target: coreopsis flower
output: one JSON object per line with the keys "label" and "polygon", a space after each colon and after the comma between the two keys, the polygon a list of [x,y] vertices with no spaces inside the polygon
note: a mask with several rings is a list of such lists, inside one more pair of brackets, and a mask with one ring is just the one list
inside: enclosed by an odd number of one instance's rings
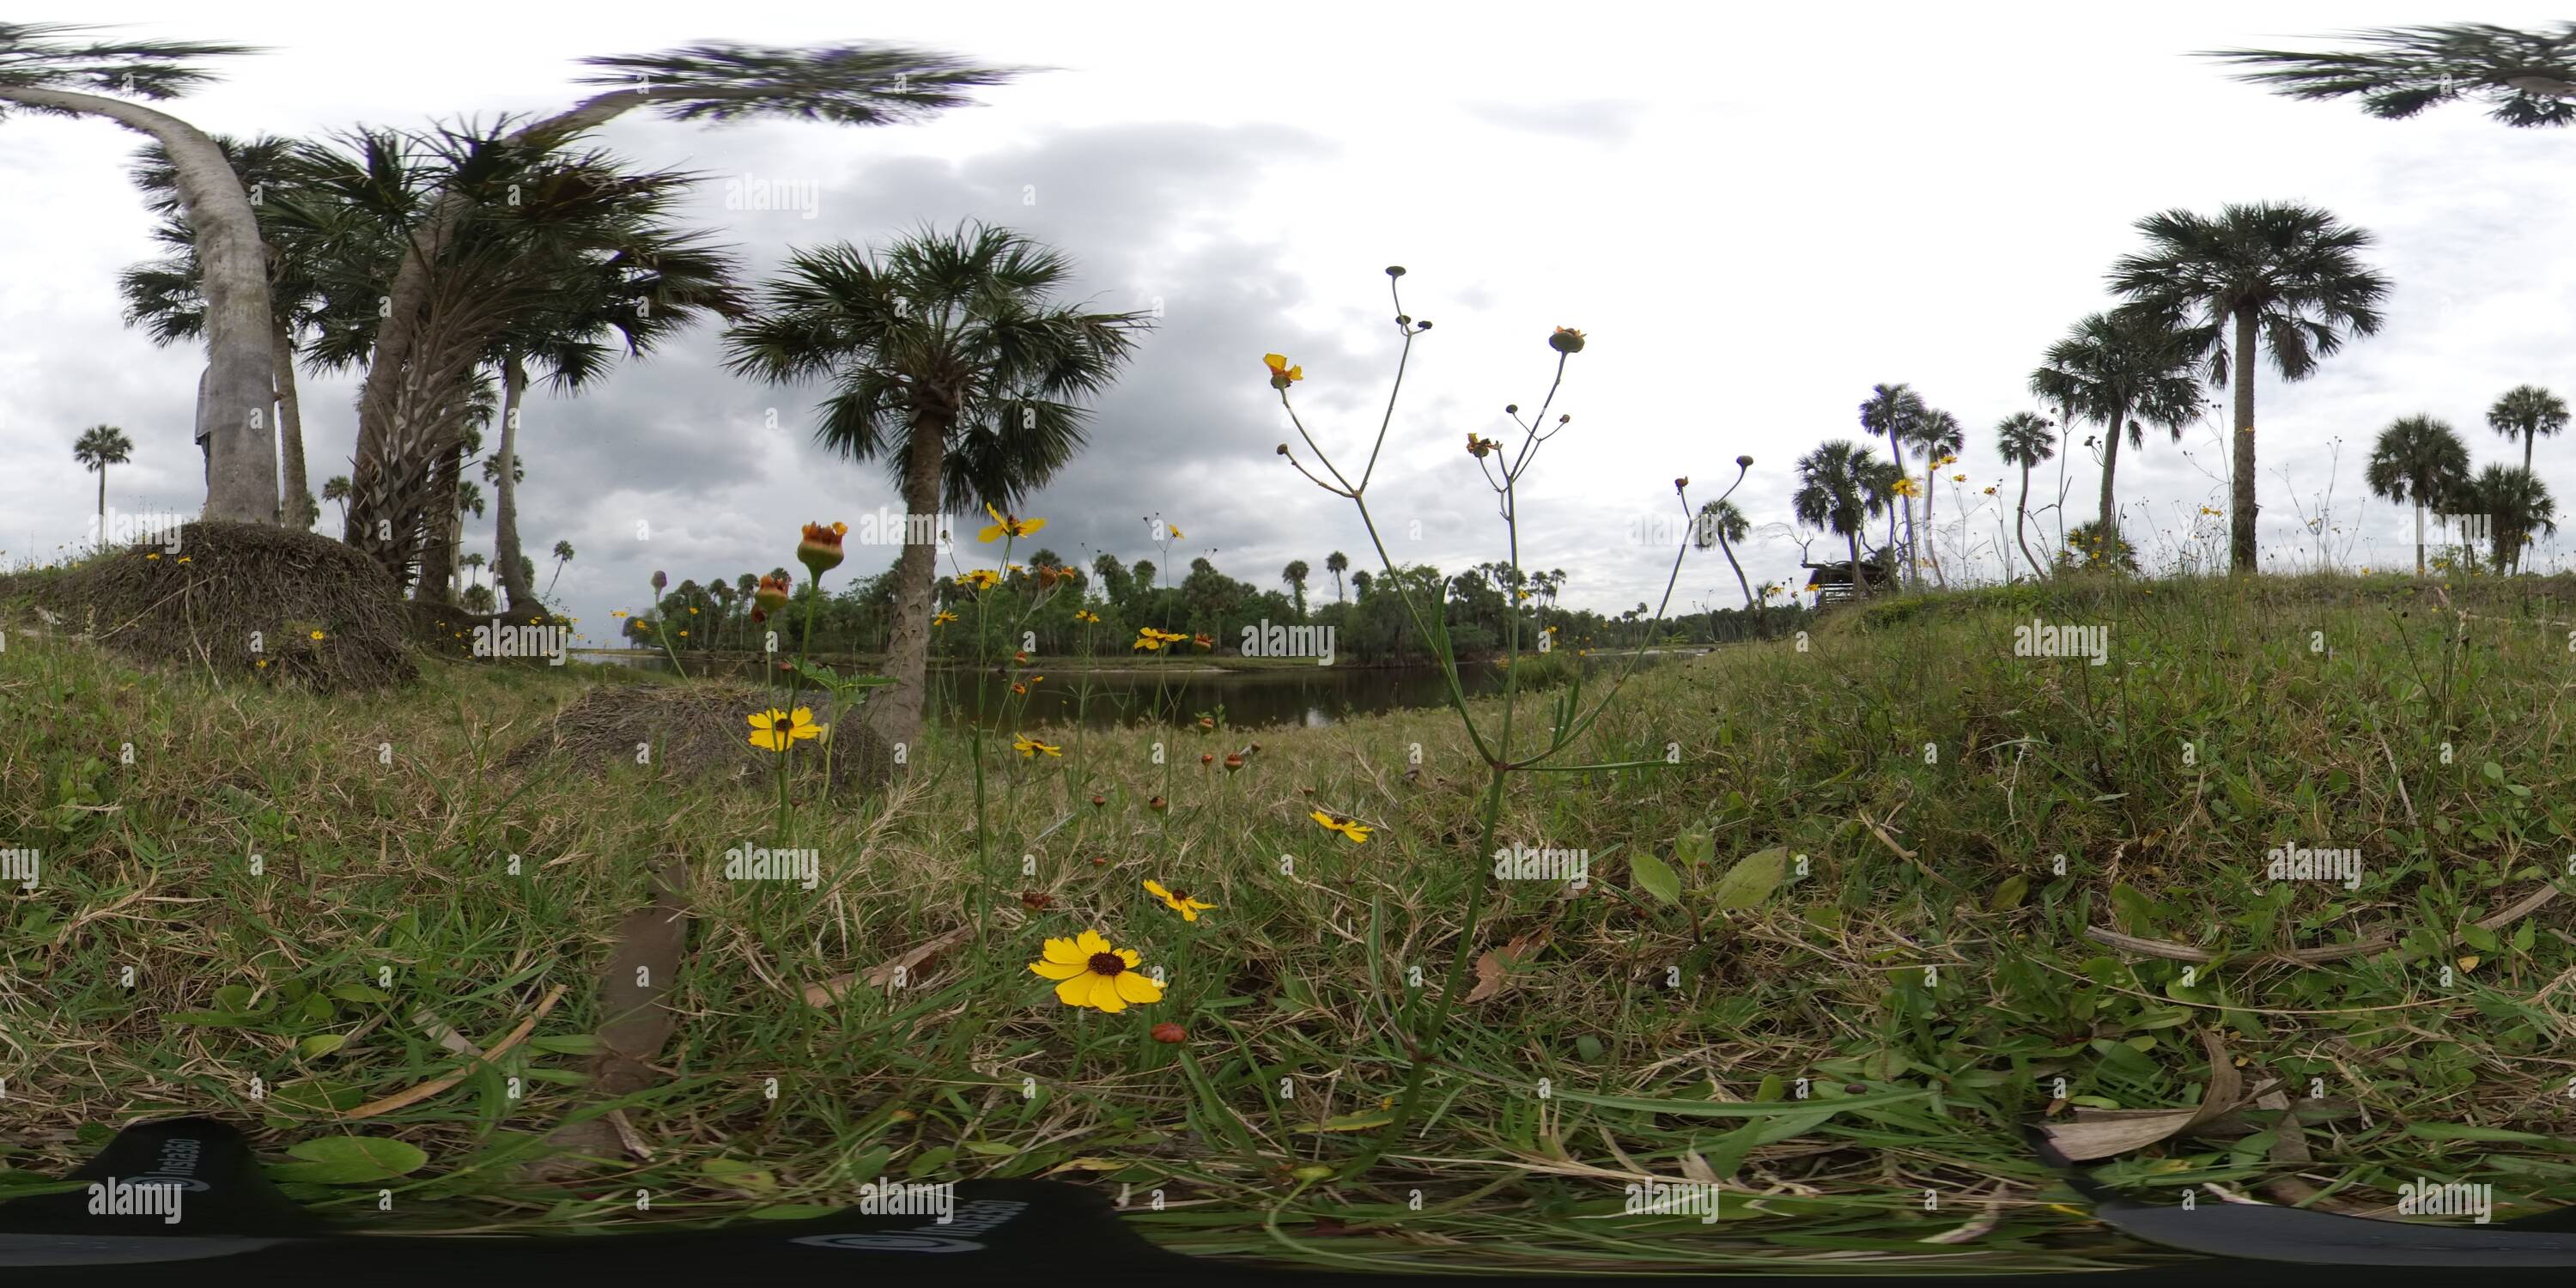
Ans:
{"label": "coreopsis flower", "polygon": [[1203,753],[1201,757],[1201,764],[1204,767],[1214,764],[1215,757],[1213,753]]}
{"label": "coreopsis flower", "polygon": [[957,614],[951,611],[943,610],[935,614],[931,624],[935,627],[951,623],[957,620]]}
{"label": "coreopsis flower", "polygon": [[1685,491],[1690,481],[1688,476],[1680,476],[1673,481],[1677,492]]}
{"label": "coreopsis flower", "polygon": [[1059,981],[1055,993],[1060,1001],[1070,1006],[1089,1007],[1113,1014],[1132,1004],[1150,1004],[1162,1000],[1164,986],[1138,970],[1141,957],[1132,950],[1118,950],[1099,932],[1086,929],[1074,938],[1046,939],[1041,961],[1031,963],[1028,969],[1044,978]]}
{"label": "coreopsis flower", "polygon": [[988,543],[1007,535],[1014,537],[1026,536],[1044,527],[1048,521],[1043,518],[1021,520],[1014,516],[1005,516],[989,503],[986,508],[994,522],[980,530],[978,541]]}
{"label": "coreopsis flower", "polygon": [[325,632],[319,629],[314,629],[309,632],[309,636],[310,640],[318,642],[324,640],[326,636]]}
{"label": "coreopsis flower", "polygon": [[1061,747],[1038,741],[1022,734],[1015,739],[1013,746],[1025,758],[1033,758],[1040,753],[1053,757],[1061,757]]}
{"label": "coreopsis flower", "polygon": [[1184,538],[1184,534],[1175,526],[1166,526],[1171,538],[1176,540]]}
{"label": "coreopsis flower", "polygon": [[1340,833],[1355,844],[1365,843],[1373,829],[1345,816],[1330,814],[1321,810],[1311,812],[1310,817],[1327,831]]}
{"label": "coreopsis flower", "polygon": [[1470,455],[1478,459],[1483,459],[1491,453],[1500,450],[1501,444],[1495,440],[1481,438],[1471,431],[1467,434],[1466,448]]}
{"label": "coreopsis flower", "polygon": [[1952,476],[1954,482],[1965,482],[1969,476],[1964,473],[1959,473]]}
{"label": "coreopsis flower", "polygon": [[1922,495],[1922,486],[1912,478],[1908,476],[1899,479],[1893,484],[1891,490],[1897,495],[1907,497],[1917,497]]}
{"label": "coreopsis flower", "polygon": [[1203,633],[1192,636],[1192,641],[1195,645],[1203,650],[1213,650],[1214,642],[1210,635]]}
{"label": "coreopsis flower", "polygon": [[753,599],[758,609],[765,613],[774,613],[785,607],[789,598],[791,582],[786,576],[762,575],[758,580]]}
{"label": "coreopsis flower", "polygon": [[1985,495],[1995,495],[1997,491],[1997,485],[1989,485],[1981,491]]}
{"label": "coreopsis flower", "polygon": [[1278,354],[1266,354],[1263,359],[1270,372],[1269,383],[1275,389],[1286,390],[1291,383],[1302,380],[1302,366],[1290,366],[1286,357]]}
{"label": "coreopsis flower", "polygon": [[145,555],[146,561],[158,561],[161,557],[160,552],[150,552]]}
{"label": "coreopsis flower", "polygon": [[1095,624],[1101,620],[1097,614],[1086,610],[1077,610],[1073,616],[1074,621]]}
{"label": "coreopsis flower", "polygon": [[1173,910],[1181,913],[1185,921],[1196,922],[1199,911],[1215,909],[1216,905],[1190,898],[1185,890],[1172,890],[1151,879],[1143,881],[1143,888]]}
{"label": "coreopsis flower", "polygon": [[1229,772],[1238,771],[1244,767],[1245,763],[1243,756],[1239,753],[1228,753],[1224,759],[1224,768]]}
{"label": "coreopsis flower", "polygon": [[1024,664],[1029,661],[1029,655],[1025,650],[1015,651],[1013,657],[1015,663]]}
{"label": "coreopsis flower", "polygon": [[1025,681],[1013,684],[1012,689],[1014,694],[1025,696],[1033,685],[1039,682],[1044,677],[1032,675]]}
{"label": "coreopsis flower", "polygon": [[990,569],[977,569],[964,573],[958,574],[955,580],[956,584],[980,591],[989,589],[998,584],[1000,580],[1000,574]]}
{"label": "coreopsis flower", "polygon": [[814,739],[822,734],[822,727],[814,722],[811,708],[797,707],[792,712],[775,709],[750,714],[747,719],[754,730],[749,739],[753,746],[776,752],[786,752],[794,741]]}
{"label": "coreopsis flower", "polygon": [[1585,345],[1585,337],[1582,331],[1558,326],[1548,340],[1552,349],[1564,354],[1572,354],[1581,352]]}
{"label": "coreopsis flower", "polygon": [[1935,467],[1945,466],[1954,463],[1959,459],[1953,454],[1944,454],[1933,463]]}
{"label": "coreopsis flower", "polygon": [[1152,651],[1160,651],[1164,646],[1164,642],[1147,635],[1141,635],[1132,645],[1133,650]]}

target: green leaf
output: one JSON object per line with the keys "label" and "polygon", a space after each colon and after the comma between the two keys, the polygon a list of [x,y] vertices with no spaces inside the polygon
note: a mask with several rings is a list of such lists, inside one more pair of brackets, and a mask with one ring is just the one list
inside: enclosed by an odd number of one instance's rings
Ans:
{"label": "green leaf", "polygon": [[2463,942],[2483,953],[2494,953],[2501,950],[2501,942],[2493,932],[2473,923],[2462,927],[2459,936]]}
{"label": "green leaf", "polygon": [[1395,1119],[1392,1111],[1370,1111],[1370,1112],[1339,1115],[1317,1124],[1297,1126],[1293,1131],[1304,1134],[1365,1131],[1384,1126]]}
{"label": "green leaf", "polygon": [[345,1044],[349,1035],[337,1033],[327,1033],[308,1036],[298,1043],[298,1053],[300,1058],[311,1059],[337,1051]]}
{"label": "green leaf", "polygon": [[1713,899],[1714,905],[1720,910],[1739,910],[1756,906],[1771,895],[1785,876],[1788,855],[1784,848],[1772,847],[1745,856],[1737,861],[1719,881]]}
{"label": "green leaf", "polygon": [[327,1136],[301,1142],[289,1147],[288,1154],[304,1162],[274,1166],[268,1170],[274,1179],[319,1184],[354,1184],[392,1179],[412,1172],[427,1164],[427,1155],[419,1148],[402,1141],[381,1137]]}
{"label": "green leaf", "polygon": [[2504,782],[2504,772],[2499,762],[2489,761],[2483,764],[2481,770],[2482,775],[2491,782]]}
{"label": "green leaf", "polygon": [[1021,1145],[1006,1142],[981,1140],[963,1142],[961,1147],[973,1153],[986,1156],[1010,1156],[1023,1151]]}
{"label": "green leaf", "polygon": [[378,1003],[392,1001],[394,995],[362,984],[340,984],[329,989],[330,996],[341,1000],[359,1003]]}
{"label": "green leaf", "polygon": [[910,1161],[905,1170],[906,1176],[918,1178],[934,1174],[947,1164],[954,1155],[956,1150],[948,1146],[938,1146],[925,1151]]}
{"label": "green leaf", "polygon": [[1590,1034],[1578,1035],[1576,1044],[1579,1058],[1586,1062],[1598,1061],[1603,1052],[1603,1045],[1598,1038]]}
{"label": "green leaf", "polygon": [[558,1054],[585,1056],[600,1054],[603,1048],[597,1037],[588,1033],[531,1038],[526,1045],[536,1049]]}
{"label": "green leaf", "polygon": [[2029,883],[2027,876],[2017,874],[2008,878],[1999,885],[1989,901],[1989,908],[1998,911],[2019,906],[2028,893]]}
{"label": "green leaf", "polygon": [[[1714,842],[1710,833],[1695,830],[1678,833],[1675,843],[1676,858],[1685,864],[1704,864],[1714,861]],[[1744,809],[1740,794],[1730,793],[1731,808]]]}
{"label": "green leaf", "polygon": [[1679,904],[1680,888],[1679,879],[1673,869],[1651,853],[1642,849],[1628,860],[1631,873],[1637,886],[1668,906]]}
{"label": "green leaf", "polygon": [[1842,1111],[1908,1102],[1929,1097],[1930,1091],[1889,1092],[1855,1096],[1822,1097],[1776,1102],[1721,1102],[1643,1097],[1602,1095],[1554,1088],[1553,1097],[1584,1104],[1693,1117],[1728,1118],[1759,1118],[1786,1115],[1804,1116],[1814,1110]]}
{"label": "green leaf", "polygon": [[2421,1139],[2532,1143],[2556,1143],[2553,1137],[2534,1133],[2470,1125],[2432,1122],[2408,1124],[2404,1134]]}

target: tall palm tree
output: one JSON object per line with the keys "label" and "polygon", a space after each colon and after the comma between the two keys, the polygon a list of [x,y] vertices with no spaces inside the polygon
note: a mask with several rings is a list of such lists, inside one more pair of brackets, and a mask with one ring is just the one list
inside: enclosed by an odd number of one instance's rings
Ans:
{"label": "tall palm tree", "polygon": [[[609,88],[492,140],[481,155],[514,165],[552,151],[632,110],[646,109],[672,120],[717,122],[773,116],[863,126],[915,121],[974,101],[970,89],[1006,83],[1025,69],[977,66],[952,56],[903,47],[864,44],[799,50],[730,44],[702,44],[645,55],[590,57],[580,62],[596,70],[579,83]],[[503,194],[465,182],[440,193],[422,215],[390,281],[360,397],[351,541],[390,565],[399,561],[374,538],[418,507],[407,500],[424,477],[434,441],[401,412],[401,394],[423,349],[437,349],[428,321],[435,305],[439,262],[482,207]]]}
{"label": "tall palm tree", "polygon": [[2486,103],[2491,118],[2512,127],[2549,127],[2576,123],[2576,51],[2576,23],[2562,22],[2556,32],[2523,31],[2484,24],[2428,25],[2357,33],[2370,50],[2326,53],[2250,50],[2210,51],[2202,55],[2260,69],[2238,76],[2292,98],[2323,100],[2359,95],[2366,114],[2385,120],[2408,119],[2435,105],[2462,100]]}
{"label": "tall palm tree", "polygon": [[[1903,445],[1912,434],[1914,426],[1928,411],[1923,399],[1905,383],[1873,385],[1872,396],[1859,405],[1859,420],[1866,432],[1887,441],[1895,468],[1901,475]],[[1903,505],[1906,528],[1907,565],[1910,572],[1914,537],[1912,506],[1908,503]],[[1889,509],[1889,547],[1895,547],[1895,510]]]}
{"label": "tall palm tree", "polygon": [[2029,411],[2007,415],[1996,427],[1999,453],[2007,463],[2021,469],[2021,487],[2015,514],[2015,540],[2037,577],[2044,580],[2048,572],[2028,548],[2025,532],[2030,474],[2033,467],[2052,459],[2056,448],[2055,427],[2045,418]]}
{"label": "tall palm tree", "polygon": [[[550,596],[564,566],[575,557],[574,547],[566,540],[557,540],[551,553],[556,563],[555,569],[549,580],[545,595]],[[732,591],[728,584],[720,580],[710,582],[709,591],[717,601],[720,608],[729,607],[732,600]]]}
{"label": "tall palm tree", "polygon": [[[779,277],[764,285],[755,313],[726,335],[729,369],[782,384],[827,377],[835,390],[822,406],[817,438],[852,460],[884,460],[896,475],[908,514],[968,513],[980,503],[1006,509],[1057,472],[1085,441],[1083,401],[1107,389],[1152,321],[1148,313],[1094,313],[1056,299],[1074,271],[1064,255],[1007,229],[969,223],[945,234],[924,228],[873,254],[842,243],[795,252]],[[881,733],[899,743],[917,737],[923,709],[934,546],[907,543],[896,561],[888,670],[898,682],[883,704],[869,703]]]}
{"label": "tall palm tree", "polygon": [[1890,539],[1880,556],[1884,560],[1891,560],[1903,547],[1898,547],[1894,534],[1894,521],[1898,512],[1910,503],[1911,494],[1919,490],[1909,474],[1892,460],[1883,460],[1870,456],[1857,474],[1865,514],[1872,517],[1885,515],[1889,522]]}
{"label": "tall palm tree", "polygon": [[2148,250],[2119,259],[2110,274],[2111,287],[2136,305],[2185,329],[2193,348],[2206,355],[2212,383],[2233,382],[2235,432],[2232,470],[2231,563],[2235,575],[2253,575],[2257,563],[2254,414],[2257,353],[2268,347],[2275,370],[2286,380],[2302,380],[2342,347],[2346,336],[2374,335],[2384,320],[2377,306],[2390,289],[2388,279],[2362,263],[2357,253],[2372,243],[2372,235],[2312,206],[2270,202],[2227,205],[2215,219],[2178,209],[2145,217],[2136,225],[2149,241]]}
{"label": "tall palm tree", "polygon": [[1750,534],[1749,520],[1731,500],[1720,498],[1703,503],[1699,511],[1699,522],[1694,537],[1695,544],[1702,550],[1713,544],[1719,547],[1735,573],[1749,609],[1757,607],[1752,590],[1732,549],[1732,544],[1743,540]]}
{"label": "tall palm tree", "polygon": [[2124,432],[2130,445],[2142,449],[2146,424],[2162,427],[2178,442],[2184,426],[2200,413],[2205,402],[2194,372],[2198,356],[2192,341],[2154,313],[2124,309],[2092,314],[2075,324],[2066,337],[2051,346],[2028,382],[2037,397],[2106,427],[2097,529],[2116,532],[2118,513],[2115,495],[2116,460]]}
{"label": "tall palm tree", "polygon": [[2459,494],[2468,477],[2468,457],[2465,445],[2450,426],[2426,414],[2397,419],[2379,435],[2367,463],[2364,480],[2374,493],[2397,504],[2413,504],[2417,576],[2425,575],[2424,515],[2428,504],[2437,506]]}
{"label": "tall palm tree", "polygon": [[268,524],[278,522],[277,444],[266,413],[274,397],[275,364],[266,253],[254,209],[227,158],[210,137],[185,121],[130,100],[87,91],[104,90],[152,101],[171,99],[215,79],[189,61],[258,52],[249,47],[225,43],[84,40],[91,28],[53,24],[0,22],[0,116],[12,108],[48,114],[100,117],[153,139],[170,159],[177,203],[199,249],[208,361],[197,404],[196,434],[208,444],[206,518]]}
{"label": "tall palm tree", "polygon": [[[262,135],[246,140],[217,135],[211,137],[246,191],[259,228],[267,264],[278,449],[284,522],[308,530],[319,516],[308,489],[297,384],[297,364],[303,336],[319,315],[324,299],[324,273],[317,259],[323,250],[313,239],[301,237],[289,209],[299,174],[296,154],[306,145],[278,136]],[[156,345],[204,339],[206,302],[200,286],[203,273],[194,232],[182,211],[177,174],[166,148],[155,142],[144,147],[131,174],[150,210],[162,220],[153,235],[170,253],[130,267],[118,279],[128,325],[143,325]]]}
{"label": "tall palm tree", "polygon": [[[462,545],[464,520],[468,516],[479,519],[486,515],[486,505],[480,490],[472,480],[458,480],[454,486],[454,503],[448,526],[450,547],[447,562],[449,568],[454,568]],[[452,572],[441,575],[426,567],[420,588],[426,592],[433,584],[444,586],[450,594],[454,593]],[[481,555],[470,556],[479,567]]]}
{"label": "tall palm tree", "polygon": [[1311,572],[1310,566],[1303,560],[1293,560],[1283,568],[1282,580],[1292,588],[1297,615],[1302,620],[1306,615],[1305,601],[1306,597],[1306,585]]}
{"label": "tall palm tree", "polygon": [[321,495],[323,502],[338,502],[342,507],[345,521],[346,505],[349,494],[350,481],[346,475],[335,475],[324,483]]}
{"label": "tall palm tree", "polygon": [[2554,500],[2544,483],[2532,472],[2496,462],[2485,467],[2466,486],[2467,497],[2487,519],[2492,543],[2492,565],[2500,572],[2519,571],[2525,550],[2535,535],[2555,533]]}
{"label": "tall palm tree", "polygon": [[1866,481],[1880,475],[1883,465],[1869,448],[1848,440],[1830,440],[1798,460],[1796,468],[1800,484],[1791,496],[1792,511],[1800,522],[1845,538],[1857,594],[1862,588],[1857,538],[1868,515],[1874,512],[1862,498]]}
{"label": "tall palm tree", "polygon": [[1924,494],[1924,530],[1930,539],[1925,547],[1939,586],[1946,590],[1946,576],[1937,561],[1937,530],[1933,518],[1939,468],[1944,457],[1954,457],[1964,446],[1963,430],[1957,418],[1947,411],[1927,408],[1911,425],[1909,439],[1920,451],[1919,459],[1926,463]]}
{"label": "tall palm tree", "polygon": [[2567,426],[2570,413],[2566,403],[2543,387],[2527,384],[2518,386],[2499,397],[2487,413],[2488,426],[2510,440],[2519,436],[2525,448],[2524,470],[2531,471],[2534,445],[2538,436],[2554,436]]}
{"label": "tall palm tree", "polygon": [[479,552],[465,554],[460,564],[465,573],[470,589],[478,588],[479,578],[479,570],[486,565],[485,557]]}
{"label": "tall palm tree", "polygon": [[1363,568],[1351,574],[1351,584],[1355,593],[1365,600],[1366,594],[1373,579],[1371,574]]}
{"label": "tall palm tree", "polygon": [[130,463],[133,444],[120,428],[99,423],[83,431],[75,441],[74,454],[76,461],[99,476],[97,519],[100,546],[104,549],[105,537],[104,511],[105,475],[108,466]]}
{"label": "tall palm tree", "polygon": [[1344,573],[1348,570],[1350,561],[1347,555],[1339,551],[1334,551],[1327,555],[1325,567],[1335,581],[1336,603],[1342,602],[1344,597],[1343,592]]}

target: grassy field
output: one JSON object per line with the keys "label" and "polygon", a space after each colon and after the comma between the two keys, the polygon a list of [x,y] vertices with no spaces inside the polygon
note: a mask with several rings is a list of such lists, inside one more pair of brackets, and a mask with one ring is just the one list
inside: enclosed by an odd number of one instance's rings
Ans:
{"label": "grassy field", "polygon": [[[390,1228],[539,1231],[815,1212],[875,1177],[1061,1176],[1105,1187],[1150,1238],[1184,1250],[1386,1268],[2026,1271],[2134,1264],[2162,1255],[2113,1235],[2024,1151],[2016,1124],[2081,1108],[2188,1108],[2210,1093],[2252,1102],[2199,1136],[2148,1143],[2098,1167],[2142,1197],[2197,1186],[2384,1217],[2407,1179],[2493,1182],[2500,1218],[2576,1200],[2572,898],[2524,908],[2576,865],[2568,700],[2576,659],[2576,587],[2382,578],[2010,588],[1895,600],[1837,613],[1808,635],[1643,670],[1585,739],[1578,762],[1680,759],[1653,769],[1517,776],[1500,843],[1584,851],[1590,884],[1498,879],[1473,847],[1483,770],[1446,710],[1262,733],[1140,731],[1035,731],[1060,758],[985,742],[989,825],[979,836],[969,743],[949,733],[920,748],[896,789],[858,801],[796,801],[792,843],[820,853],[818,886],[724,879],[724,850],[781,844],[769,785],[680,785],[627,765],[600,781],[494,767],[586,684],[668,683],[621,668],[429,662],[407,692],[332,700],[130,668],[0,605],[0,845],[41,851],[42,880],[0,908],[0,1188],[68,1168],[125,1118],[189,1110],[245,1122],[271,1157],[324,1136],[391,1137],[422,1155],[390,1181],[283,1172],[308,1200]],[[599,974],[622,919],[649,902],[655,863],[684,862],[693,917],[655,1085],[607,1106],[584,1095]],[[1093,928],[1169,974],[1164,1000],[1113,1015],[1064,1007],[1028,968],[1046,939]],[[1345,1177],[1416,1058],[1406,1039],[1461,948],[1482,959],[1429,1071],[1429,1111],[1371,1168]],[[549,1130],[613,1106],[629,1142],[617,1164],[550,1181],[525,1170]],[[1650,1180],[1722,1183],[1722,1217],[1624,1215],[1626,1186]],[[2106,659],[2015,656],[2016,624],[2104,626]],[[2264,879],[2281,846],[2358,851],[2358,883]],[[1187,923],[1140,888],[1149,878],[1217,906]],[[1678,871],[1676,902],[1649,893],[1630,865],[1648,853]],[[903,980],[808,997],[808,986],[899,963]],[[1473,945],[1457,941],[1469,882],[1495,886]],[[1776,889],[1729,872],[1774,846],[1789,863]],[[456,1085],[358,1120],[346,1111],[463,1072]],[[526,1039],[479,1065],[452,1048],[500,1046],[561,987]],[[1377,829],[1357,845],[1309,819],[1321,807]],[[2312,963],[2270,954],[2368,940],[2381,947]],[[2252,1099],[2268,1079],[2299,1101],[2294,1118]],[[1551,694],[1524,700],[1520,727],[1545,727]],[[1200,762],[1258,744],[1239,773]]]}

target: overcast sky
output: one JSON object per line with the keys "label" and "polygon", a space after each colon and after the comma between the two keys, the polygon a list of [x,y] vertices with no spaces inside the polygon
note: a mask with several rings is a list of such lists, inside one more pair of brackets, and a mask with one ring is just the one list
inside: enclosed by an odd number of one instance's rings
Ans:
{"label": "overcast sky", "polygon": [[[1523,482],[1523,564],[1568,571],[1565,602],[1616,612],[1660,595],[1671,546],[1638,541],[1640,523],[1672,515],[1674,475],[1715,496],[1746,452],[1758,462],[1735,498],[1756,524],[1786,524],[1797,455],[1857,429],[1854,410],[1874,382],[1905,380],[1968,427],[1958,492],[1943,478],[1936,517],[1962,513],[1989,577],[2006,479],[1991,427],[2031,403],[2024,382],[2046,346],[2106,298],[2101,276],[2149,212],[2265,199],[2315,203],[2377,237],[2365,258],[2395,281],[2387,325],[2294,386],[2265,375],[2257,411],[2265,555],[2316,559],[2303,519],[2334,506],[2327,552],[2353,565],[2410,562],[2408,514],[2367,497],[2360,475],[2371,437],[2396,416],[2430,412],[2460,429],[2477,464],[2520,456],[2482,422],[2496,394],[2528,381],[2574,396],[2575,136],[2500,127],[2465,105],[2399,124],[2263,94],[2189,51],[2248,44],[2323,47],[2349,29],[2466,19],[2537,28],[2561,15],[2519,3],[2460,13],[2383,3],[1977,6],[1261,6],[621,4],[612,23],[587,6],[447,4],[436,23],[340,5],[213,6],[140,1],[50,16],[131,23],[132,34],[265,45],[171,110],[213,132],[292,134],[561,107],[579,96],[572,59],[718,39],[789,45],[877,39],[1050,68],[925,124],[865,129],[781,122],[706,128],[629,115],[600,140],[638,163],[705,171],[695,211],[765,277],[791,248],[973,218],[1007,224],[1069,251],[1101,306],[1162,309],[1163,323],[1098,410],[1090,447],[1029,506],[1065,557],[1151,555],[1142,516],[1160,512],[1230,575],[1273,586],[1284,563],[1344,550],[1361,569],[1378,565],[1349,503],[1314,489],[1272,451],[1288,434],[1260,364],[1274,350],[1304,365],[1298,405],[1329,451],[1364,459],[1398,350],[1381,268],[1404,263],[1407,309],[1427,320],[1370,497],[1395,558],[1456,569],[1504,554],[1490,495],[1462,444],[1468,432],[1518,442],[1501,409],[1544,394],[1553,325],[1589,333],[1556,406],[1575,418]],[[792,563],[795,526],[897,504],[883,469],[837,459],[810,440],[818,387],[773,389],[725,375],[714,330],[703,328],[575,401],[534,394],[523,420],[522,535],[531,556],[573,542],[559,592],[594,638],[642,600],[651,570],[700,579]],[[126,171],[139,139],[101,121],[11,117],[0,137],[0,562],[50,558],[82,540],[96,497],[69,444],[90,423],[123,426],[137,458],[108,476],[111,506],[197,510],[203,469],[188,428],[200,354],[158,349],[119,321],[115,274],[153,249]],[[2119,489],[2154,558],[2223,496],[2223,395],[2204,425],[2121,456]],[[306,379],[302,394],[312,484],[350,468],[355,380]],[[1713,550],[1685,563],[1674,610],[1742,602]],[[814,211],[727,209],[728,180],[815,184]],[[2538,470],[2576,516],[2576,440],[2541,442]],[[2078,433],[2065,473],[2073,524],[2091,517],[2099,472]],[[1756,537],[1747,575],[1802,582],[1795,540]],[[832,584],[892,562],[880,548],[855,550]],[[2033,484],[2034,508],[2057,495],[2054,467]]]}

